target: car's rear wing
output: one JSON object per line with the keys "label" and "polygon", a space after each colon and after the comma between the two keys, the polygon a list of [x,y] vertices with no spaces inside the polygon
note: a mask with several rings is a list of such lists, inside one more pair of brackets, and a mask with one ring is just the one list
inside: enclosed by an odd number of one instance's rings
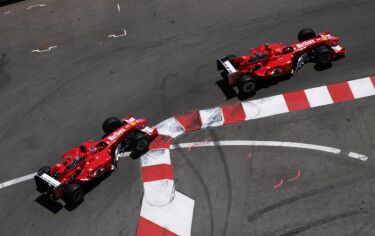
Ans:
{"label": "car's rear wing", "polygon": [[62,195],[64,188],[63,189],[63,184],[49,175],[45,173],[41,173],[43,174],[38,174],[34,176],[35,183],[36,183],[37,190],[42,193],[52,194],[56,199],[60,198]]}
{"label": "car's rear wing", "polygon": [[230,74],[237,72],[237,71],[230,61],[229,61],[227,57],[223,57],[223,58],[217,60],[217,70],[220,71],[225,70]]}

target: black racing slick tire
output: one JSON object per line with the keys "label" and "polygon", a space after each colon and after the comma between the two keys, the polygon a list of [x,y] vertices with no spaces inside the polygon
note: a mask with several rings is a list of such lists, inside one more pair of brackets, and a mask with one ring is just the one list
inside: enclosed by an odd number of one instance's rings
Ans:
{"label": "black racing slick tire", "polygon": [[239,90],[240,94],[245,94],[243,95],[249,94],[254,94],[257,88],[257,83],[255,80],[255,79],[248,75],[244,75],[240,77],[237,82],[237,86]]}
{"label": "black racing slick tire", "polygon": [[105,134],[108,135],[114,131],[122,125],[121,121],[118,118],[114,117],[108,117],[103,123],[102,127]]}
{"label": "black racing slick tire", "polygon": [[44,166],[40,168],[37,173],[39,174],[37,175],[41,175],[45,173],[46,174],[50,174],[51,169],[52,168],[48,166]]}
{"label": "black racing slick tire", "polygon": [[312,39],[316,37],[316,33],[310,28],[305,28],[301,30],[300,30],[298,34],[298,38],[299,42],[301,42],[307,40]]}
{"label": "black racing slick tire", "polygon": [[317,48],[315,52],[315,57],[316,65],[321,66],[331,66],[332,64],[333,58],[333,54],[332,50],[329,46],[325,45]]}
{"label": "black racing slick tire", "polygon": [[151,140],[143,133],[139,132],[134,135],[134,138],[132,144],[132,150],[133,150],[138,153],[143,153],[148,151],[148,148]]}
{"label": "black racing slick tire", "polygon": [[68,205],[76,205],[83,201],[84,191],[83,187],[78,184],[72,183],[70,184],[68,184],[65,188],[64,195],[64,199]]}

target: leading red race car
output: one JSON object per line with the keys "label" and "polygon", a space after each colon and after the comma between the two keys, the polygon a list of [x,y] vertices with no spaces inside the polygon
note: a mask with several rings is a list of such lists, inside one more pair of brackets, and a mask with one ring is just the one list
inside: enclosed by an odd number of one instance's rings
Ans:
{"label": "leading red race car", "polygon": [[34,178],[38,192],[45,193],[55,200],[62,197],[68,204],[75,205],[83,200],[84,190],[82,186],[85,183],[96,179],[104,174],[113,171],[117,165],[118,154],[128,150],[138,153],[143,153],[147,151],[149,144],[158,134],[157,129],[146,126],[147,119],[135,119],[130,115],[121,120],[111,117],[105,120],[103,124],[103,129],[106,135],[98,142],[91,140],[84,142],[78,147],[72,148],[63,155],[64,160],[51,168],[47,166],[42,167]]}
{"label": "leading red race car", "polygon": [[333,35],[328,32],[324,32],[317,34],[310,28],[305,28],[300,31],[298,35],[299,42],[286,47],[281,43],[266,44],[250,49],[250,55],[246,55],[238,57],[231,55],[217,60],[217,66],[219,71],[224,70],[228,76],[228,84],[231,86],[237,86],[241,94],[251,94],[255,92],[260,80],[287,75],[292,75],[302,67],[307,62],[314,62],[318,66],[322,68],[331,66],[332,61],[345,56],[346,49],[338,45],[339,37]]}

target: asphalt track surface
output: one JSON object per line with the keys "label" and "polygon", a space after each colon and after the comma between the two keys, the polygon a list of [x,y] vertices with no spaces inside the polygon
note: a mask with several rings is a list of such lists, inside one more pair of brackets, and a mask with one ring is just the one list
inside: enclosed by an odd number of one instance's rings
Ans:
{"label": "asphalt track surface", "polygon": [[[236,97],[228,99],[216,84],[221,78],[215,67],[215,60],[223,55],[245,53],[251,47],[267,42],[280,41],[286,43],[294,42],[299,29],[308,26],[320,31],[328,30],[342,37],[342,45],[348,48],[347,57],[335,63],[333,67],[324,71],[315,71],[312,65],[306,65],[295,77],[258,91],[254,99],[335,82],[365,77],[374,74],[375,36],[375,1],[299,1],[250,1],[126,1],[98,0],[71,1],[51,0],[41,2],[32,0],[20,2],[0,7],[0,151],[0,182],[35,172],[40,166],[57,162],[64,151],[88,138],[98,139],[101,135],[101,122],[109,116],[115,115],[120,117],[130,113],[138,117],[146,117],[155,124],[175,114],[236,101]],[[265,140],[299,142],[330,146],[367,155],[370,161],[364,163],[338,155],[286,148],[247,147],[221,147],[178,149],[171,152],[177,189],[196,201],[191,235],[373,235],[375,219],[375,167],[371,161],[375,159],[375,121],[374,97],[369,97],[355,101],[206,130],[182,136],[176,142],[200,141],[210,138],[214,140]],[[46,203],[35,190],[31,180],[0,190],[0,235],[135,235],[143,193],[138,161],[127,159],[121,161],[119,169],[89,192],[80,206],[74,209],[66,209],[60,204]],[[128,32],[125,37],[113,38],[108,35],[121,35],[124,29]],[[30,51],[47,49],[52,46],[58,47],[42,53]],[[294,181],[287,182],[299,172],[301,176]],[[42,7],[26,8],[41,3],[48,4]],[[286,182],[278,187],[282,178]]]}

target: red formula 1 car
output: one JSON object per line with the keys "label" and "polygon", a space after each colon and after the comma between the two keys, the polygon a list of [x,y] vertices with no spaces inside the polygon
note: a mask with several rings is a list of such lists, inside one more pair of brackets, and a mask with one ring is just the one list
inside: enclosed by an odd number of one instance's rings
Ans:
{"label": "red formula 1 car", "polygon": [[324,32],[317,34],[310,28],[305,28],[300,31],[298,35],[299,43],[286,46],[281,43],[266,44],[250,49],[250,55],[246,55],[238,57],[231,55],[217,60],[217,66],[219,71],[224,70],[228,76],[228,84],[231,86],[237,86],[241,94],[251,94],[255,92],[260,80],[265,79],[279,77],[285,75],[292,75],[302,67],[307,62],[312,62],[322,68],[331,66],[333,60],[343,57],[345,55],[346,49],[337,44],[340,38],[331,34],[328,32]]}
{"label": "red formula 1 car", "polygon": [[128,150],[138,153],[143,153],[147,151],[149,144],[158,134],[157,129],[146,126],[147,119],[135,119],[131,115],[121,120],[112,117],[105,120],[103,124],[103,129],[106,135],[98,142],[91,140],[84,142],[78,147],[72,148],[63,155],[64,160],[51,168],[47,166],[41,168],[34,178],[38,191],[46,194],[56,200],[62,197],[68,204],[75,205],[83,200],[84,191],[82,184],[86,183],[98,178],[104,174],[113,171],[117,165],[118,154]]}

